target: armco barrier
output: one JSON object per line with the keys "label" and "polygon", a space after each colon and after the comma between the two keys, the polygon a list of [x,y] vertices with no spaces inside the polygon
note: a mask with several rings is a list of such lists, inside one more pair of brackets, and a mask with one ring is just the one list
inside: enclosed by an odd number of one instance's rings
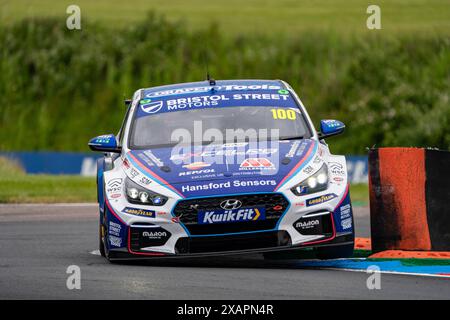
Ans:
{"label": "armco barrier", "polygon": [[372,251],[376,252],[387,250],[417,250],[450,251],[450,192],[450,152],[416,148],[381,148],[369,150],[369,184],[371,223]]}
{"label": "armco barrier", "polygon": [[96,159],[102,155],[95,153],[49,152],[0,152],[0,157],[5,157],[16,162],[24,169],[26,173],[33,174],[67,174],[89,176],[94,176],[96,172]]}
{"label": "armco barrier", "polygon": [[[101,156],[96,153],[82,153],[60,152],[0,152],[0,156],[6,157],[15,161],[21,165],[27,173],[36,174],[70,174],[88,176],[94,176],[96,171],[96,159]],[[367,183],[368,169],[367,156],[347,156],[347,164],[350,183]]]}

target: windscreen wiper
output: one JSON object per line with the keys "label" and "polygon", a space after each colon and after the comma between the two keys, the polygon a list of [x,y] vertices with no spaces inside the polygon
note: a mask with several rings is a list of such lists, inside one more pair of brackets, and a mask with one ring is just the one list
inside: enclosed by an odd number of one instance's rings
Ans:
{"label": "windscreen wiper", "polygon": [[299,140],[304,139],[304,136],[298,136],[296,137],[285,137],[278,140]]}

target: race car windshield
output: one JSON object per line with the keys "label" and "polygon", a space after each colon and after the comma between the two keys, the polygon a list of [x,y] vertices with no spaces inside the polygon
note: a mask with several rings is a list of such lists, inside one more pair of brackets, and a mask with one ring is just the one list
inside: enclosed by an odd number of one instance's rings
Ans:
{"label": "race car windshield", "polygon": [[299,109],[295,108],[260,106],[235,106],[237,107],[216,108],[160,113],[142,117],[135,117],[132,126],[130,136],[130,149],[141,149],[172,146],[179,144],[199,145],[228,143],[248,141],[282,140],[300,138],[310,138],[311,134]]}

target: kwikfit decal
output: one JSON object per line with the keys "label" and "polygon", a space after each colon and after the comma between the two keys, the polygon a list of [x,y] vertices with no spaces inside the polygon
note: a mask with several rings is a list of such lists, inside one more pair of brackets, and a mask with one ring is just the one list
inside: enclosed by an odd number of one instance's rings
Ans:
{"label": "kwikfit decal", "polygon": [[198,223],[201,224],[229,223],[235,222],[250,221],[265,220],[265,207],[260,208],[243,208],[232,210],[222,210],[204,211],[200,211],[198,215]]}

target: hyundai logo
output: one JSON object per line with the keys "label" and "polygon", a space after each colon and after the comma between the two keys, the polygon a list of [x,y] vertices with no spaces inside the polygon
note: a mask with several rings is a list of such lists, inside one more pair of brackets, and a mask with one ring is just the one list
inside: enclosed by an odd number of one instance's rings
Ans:
{"label": "hyundai logo", "polygon": [[220,207],[225,210],[231,210],[240,208],[242,206],[242,202],[236,199],[227,199],[229,200],[225,200],[220,203]]}

